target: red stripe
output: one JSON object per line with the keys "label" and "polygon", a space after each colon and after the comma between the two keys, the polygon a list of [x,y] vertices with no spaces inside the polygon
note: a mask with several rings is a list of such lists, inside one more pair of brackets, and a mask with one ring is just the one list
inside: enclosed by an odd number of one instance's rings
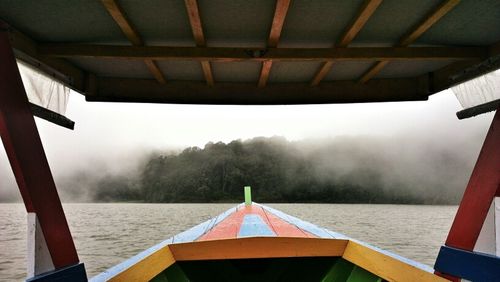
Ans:
{"label": "red stripe", "polygon": [[245,214],[245,208],[239,208],[238,210],[227,217],[208,232],[195,241],[200,241],[221,239],[225,239],[236,238],[242,222],[243,218]]}
{"label": "red stripe", "polygon": [[199,241],[224,239],[237,238],[244,216],[250,214],[254,214],[259,215],[262,219],[278,237],[317,237],[308,233],[268,212],[264,211],[260,206],[253,205],[251,206],[245,206],[240,208],[217,225],[211,230],[196,240]]}
{"label": "red stripe", "polygon": [[308,237],[315,238],[318,237],[314,235],[299,228],[298,227],[287,222],[267,211],[263,210],[266,216],[268,221],[272,228],[278,236],[283,237]]}

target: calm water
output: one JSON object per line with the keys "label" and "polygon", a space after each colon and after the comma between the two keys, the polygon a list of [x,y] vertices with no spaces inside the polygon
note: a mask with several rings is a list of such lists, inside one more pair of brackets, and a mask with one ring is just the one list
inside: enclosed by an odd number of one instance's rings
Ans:
{"label": "calm water", "polygon": [[[66,204],[64,206],[80,258],[86,265],[87,272],[90,277],[171,236],[212,217],[234,206],[234,204]],[[444,241],[456,211],[456,206],[367,205],[313,204],[270,204],[270,206],[329,229],[372,244],[429,265],[433,264],[440,246]],[[0,204],[0,281],[21,280],[25,279],[26,225],[26,217],[24,207],[20,204]]]}

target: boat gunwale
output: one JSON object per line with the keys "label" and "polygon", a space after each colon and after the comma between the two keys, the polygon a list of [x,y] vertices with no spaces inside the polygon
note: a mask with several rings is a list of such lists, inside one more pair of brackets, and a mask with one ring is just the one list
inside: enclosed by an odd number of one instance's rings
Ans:
{"label": "boat gunwale", "polygon": [[[211,230],[226,218],[237,211],[244,203],[229,209],[217,216],[172,237],[120,263],[93,277],[89,281],[122,281],[125,274],[134,272],[139,264],[143,264],[154,259],[154,255],[162,251],[172,256],[173,261],[167,261],[165,269],[177,261],[196,260],[207,260],[208,258],[190,259],[176,258],[175,254],[179,250],[178,246],[200,246],[208,244],[221,244],[229,242],[243,242],[252,241],[258,243],[267,240],[293,240],[313,242],[336,241],[341,241],[346,243],[341,253],[334,253],[322,256],[341,257],[389,281],[394,281],[394,272],[397,277],[401,275],[401,265],[405,265],[404,270],[414,272],[419,278],[429,278],[422,281],[447,281],[442,278],[433,274],[434,270],[428,266],[411,260],[351,238],[339,233],[331,231],[264,205],[252,202],[255,205],[293,225],[318,237],[314,238],[257,236],[238,238],[230,238],[200,241],[195,241]],[[378,260],[363,260],[359,253],[360,248]],[[258,257],[246,256],[242,253],[238,258],[225,257],[213,258],[209,259],[230,259],[265,258],[262,256]],[[389,272],[380,272],[382,264],[393,266]],[[297,255],[293,256],[272,256],[272,258],[301,257],[311,257],[306,255]],[[157,275],[150,274],[143,280],[148,280]],[[345,258],[346,250],[349,255]]]}

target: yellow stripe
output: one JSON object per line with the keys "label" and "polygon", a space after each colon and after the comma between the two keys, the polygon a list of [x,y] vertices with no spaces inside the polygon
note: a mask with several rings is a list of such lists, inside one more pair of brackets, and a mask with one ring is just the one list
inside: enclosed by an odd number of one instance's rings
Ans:
{"label": "yellow stripe", "polygon": [[356,265],[388,281],[423,281],[421,282],[430,281],[449,281],[445,279],[411,265],[405,263],[389,256],[354,242],[353,241],[349,241],[342,257],[347,260]]}
{"label": "yellow stripe", "polygon": [[449,281],[442,278],[367,247],[351,241],[335,239],[304,238],[268,237],[254,237],[250,238],[230,239],[208,241],[202,241],[169,245],[155,252],[109,280],[110,281],[148,281],[175,263],[176,259],[180,261],[216,259],[265,258],[280,257],[295,257],[340,256],[358,266],[388,281]]}
{"label": "yellow stripe", "polygon": [[342,256],[348,240],[332,239],[310,238],[275,237],[251,237],[247,238],[229,239],[206,241],[201,241],[168,245],[177,261],[204,260],[231,259],[259,258],[298,257]]}
{"label": "yellow stripe", "polygon": [[149,281],[164,270],[173,264],[175,260],[168,246],[166,246],[161,249],[153,253],[142,260],[138,262],[109,280],[110,281]]}

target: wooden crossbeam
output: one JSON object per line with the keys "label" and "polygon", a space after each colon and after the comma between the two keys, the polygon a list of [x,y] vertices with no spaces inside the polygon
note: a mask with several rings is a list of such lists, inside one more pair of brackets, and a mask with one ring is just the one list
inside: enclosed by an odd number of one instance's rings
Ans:
{"label": "wooden crossbeam", "polygon": [[102,0],[102,2],[109,13],[125,35],[132,44],[139,46],[143,45],[143,42],[135,28],[131,24],[129,20],[127,19],[123,10],[118,4],[115,0]]}
{"label": "wooden crossbeam", "polygon": [[343,35],[338,45],[340,47],[347,47],[352,41],[366,23],[370,18],[382,2],[382,0],[366,0],[362,6],[354,20],[346,30]]}
{"label": "wooden crossbeam", "polygon": [[[273,18],[271,29],[268,40],[267,46],[271,48],[276,48],[278,44],[279,40],[287,13],[290,4],[290,0],[278,0],[276,4],[275,12]],[[267,83],[272,65],[272,60],[263,62],[258,84],[259,87],[265,87]]]}
{"label": "wooden crossbeam", "polygon": [[263,88],[258,87],[255,83],[235,83],[219,82],[213,87],[207,87],[205,83],[177,81],[171,81],[167,84],[157,84],[154,80],[118,78],[97,78],[99,87],[94,95],[86,95],[87,101],[168,103],[191,104],[228,104],[245,105],[300,104],[343,103],[397,101],[426,100],[429,94],[428,87],[428,78],[411,78],[374,80],[364,84],[359,84],[354,81],[345,81],[325,82],[319,87],[310,87],[308,83],[276,83],[270,84]]}
{"label": "wooden crossbeam", "polygon": [[259,79],[258,86],[259,87],[265,87],[269,76],[272,64],[272,62],[271,60],[267,60],[267,61],[262,62],[262,67]]}
{"label": "wooden crossbeam", "polygon": [[462,60],[484,58],[488,56],[489,48],[485,47],[362,47],[342,48],[338,47],[332,48],[269,48],[265,50],[248,48],[216,47],[181,47],[147,46],[102,45],[80,44],[71,44],[58,43],[54,44],[38,44],[38,54],[48,57],[59,58],[85,57],[115,59],[166,60],[222,61],[226,62],[237,61],[256,61],[260,62],[269,61],[326,61],[349,60],[441,60],[457,59]]}
{"label": "wooden crossbeam", "polygon": [[415,41],[439,20],[455,7],[455,6],[459,4],[460,0],[447,0],[438,7],[427,17],[399,41],[399,46],[407,46]]}
{"label": "wooden crossbeam", "polygon": [[189,18],[191,27],[195,41],[197,46],[205,46],[205,40],[202,25],[198,7],[197,2],[197,0],[185,0],[185,3]]}
{"label": "wooden crossbeam", "polygon": [[384,61],[379,61],[374,64],[376,65],[371,66],[364,74],[359,80],[360,83],[364,83],[366,82],[380,72],[389,62],[390,61],[386,60]]}
{"label": "wooden crossbeam", "polygon": [[190,242],[168,245],[177,261],[192,261],[226,259],[279,258],[296,257],[306,257],[341,256],[343,253],[348,241],[343,239],[303,238],[269,237],[256,237],[252,238],[246,238],[214,240]]}
{"label": "wooden crossbeam", "polygon": [[311,83],[311,86],[318,86],[321,81],[328,73],[331,69],[333,65],[333,61],[328,61],[330,62],[324,62],[322,66],[318,71],[313,79]]}
{"label": "wooden crossbeam", "polygon": [[[206,46],[201,19],[198,7],[197,0],[185,0],[185,3],[189,18],[191,27],[196,44],[198,47],[202,47]],[[210,60],[206,60],[201,62],[203,72],[208,86],[214,86],[214,80],[211,68]]]}
{"label": "wooden crossbeam", "polygon": [[166,81],[161,71],[157,65],[156,62],[150,59],[145,59],[144,61],[149,70],[153,75],[157,81],[163,84],[164,83],[166,83]]}
{"label": "wooden crossbeam", "polygon": [[468,60],[463,60],[457,61],[446,66],[429,74],[424,74],[432,77],[432,91],[436,93],[444,90],[450,87],[475,78],[492,71],[498,70],[500,67],[500,42],[496,42],[488,47],[488,53],[487,58]]}
{"label": "wooden crossbeam", "polygon": [[[341,38],[339,42],[338,47],[347,47],[359,32],[382,2],[382,0],[366,0],[360,9],[357,15],[352,22],[348,27]],[[313,79],[310,86],[317,86],[321,81],[328,73],[332,69],[333,63],[331,62],[324,62],[322,66]]]}
{"label": "wooden crossbeam", "polygon": [[41,71],[79,93],[83,94],[87,91],[85,84],[85,72],[81,69],[68,62],[65,60],[38,55],[38,44],[33,40],[27,36],[16,30],[9,28],[9,37],[11,46],[16,50],[16,58],[21,60],[30,65],[34,66]]}
{"label": "wooden crossbeam", "polygon": [[[402,47],[407,46],[411,44],[417,39],[439,20],[455,7],[455,6],[459,4],[460,0],[447,0],[439,6],[428,15],[407,34],[401,38],[397,46]],[[384,67],[389,62],[383,62],[379,61],[366,72],[363,74],[359,80],[360,83],[365,83],[379,73]]]}
{"label": "wooden crossbeam", "polygon": [[206,61],[201,61],[202,68],[206,79],[207,85],[212,86],[214,85],[214,80],[211,69],[211,65],[209,61],[205,60]]}
{"label": "wooden crossbeam", "polygon": [[277,2],[270,32],[267,45],[272,48],[277,47],[281,34],[284,23],[288,10],[290,4],[290,0],[278,0]]}
{"label": "wooden crossbeam", "polygon": [[[144,42],[134,27],[128,19],[125,13],[119,4],[114,0],[101,0],[106,9],[111,16],[118,25],[127,38],[133,45],[138,46],[143,46]],[[155,62],[151,60],[145,60],[144,62],[157,81],[161,83],[165,83],[166,81],[164,76],[159,68]]]}

